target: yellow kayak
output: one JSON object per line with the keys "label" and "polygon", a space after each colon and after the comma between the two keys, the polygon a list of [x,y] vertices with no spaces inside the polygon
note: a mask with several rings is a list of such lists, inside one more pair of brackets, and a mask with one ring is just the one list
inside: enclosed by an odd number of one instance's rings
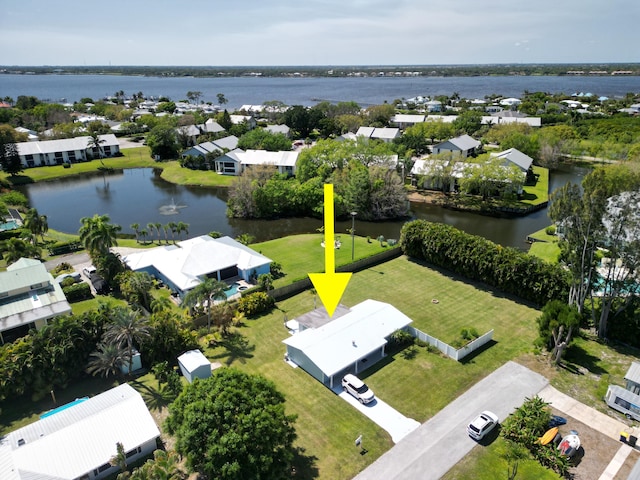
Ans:
{"label": "yellow kayak", "polygon": [[554,427],[550,429],[541,437],[539,437],[538,442],[542,445],[546,445],[552,441],[553,441],[556,436],[558,433],[558,427]]}

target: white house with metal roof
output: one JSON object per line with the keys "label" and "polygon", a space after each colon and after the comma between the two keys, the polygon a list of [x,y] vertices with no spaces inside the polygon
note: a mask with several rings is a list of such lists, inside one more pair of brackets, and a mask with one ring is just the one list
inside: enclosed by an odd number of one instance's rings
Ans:
{"label": "white house with metal roof", "polygon": [[390,119],[390,123],[396,126],[401,129],[405,129],[416,124],[425,122],[426,115],[414,114],[396,114]]}
{"label": "white house with metal roof", "polygon": [[60,165],[64,163],[74,163],[101,157],[106,158],[114,156],[120,152],[120,144],[114,134],[98,135],[101,142],[99,147],[91,145],[91,136],[85,136],[66,139],[23,142],[16,143],[17,150],[23,167],[33,167],[51,165]]}
{"label": "white house with metal roof", "polygon": [[474,154],[477,148],[481,145],[480,141],[476,140],[470,136],[465,134],[437,144],[432,147],[432,153],[437,154],[447,152],[451,152],[466,158],[467,157]]}
{"label": "white house with metal roof", "polygon": [[27,334],[28,330],[34,328],[39,329],[43,327],[53,318],[71,313],[71,307],[67,301],[61,287],[46,269],[45,265],[38,260],[23,258],[7,267],[6,272],[0,272],[0,343],[10,342]]}
{"label": "white house with metal roof", "polygon": [[[412,320],[390,304],[369,299],[348,309],[344,308],[330,319],[324,310],[326,321],[313,328],[302,329],[282,342],[288,347],[286,353],[288,361],[293,362],[322,383],[332,388],[344,373],[353,372],[358,373],[374,364],[385,356],[385,346],[393,333],[408,326]],[[305,325],[305,319],[296,319],[300,325]]]}
{"label": "white house with metal roof", "polygon": [[363,136],[367,138],[376,139],[381,140],[388,143],[392,141],[400,136],[400,128],[381,127],[383,128],[367,127],[360,127],[356,133],[357,137]]}
{"label": "white house with metal roof", "polygon": [[144,271],[166,283],[170,288],[181,296],[198,285],[206,278],[214,278],[219,281],[232,280],[237,278],[250,282],[254,281],[259,275],[269,273],[272,260],[227,236],[215,239],[205,235],[178,242],[174,245],[161,246],[127,255],[122,259],[132,271]]}
{"label": "white house with metal roof", "polygon": [[270,165],[276,168],[280,174],[295,175],[298,156],[300,152],[294,151],[282,151],[274,152],[263,150],[250,150],[244,151],[240,149],[235,149],[216,159],[215,164],[216,173],[231,175],[239,175],[249,168],[254,165]]}
{"label": "white house with metal roof", "polygon": [[98,480],[114,474],[119,470],[110,464],[110,459],[117,454],[117,442],[123,445],[128,464],[140,459],[157,450],[157,442],[160,432],[141,395],[129,385],[125,383],[84,401],[71,403],[42,416],[40,420],[12,432],[0,439],[0,479],[5,480]]}
{"label": "white house with metal roof", "polygon": [[200,156],[204,157],[210,153],[215,153],[222,155],[225,150],[231,151],[237,148],[238,140],[236,136],[230,135],[213,141],[209,141],[197,144],[188,149],[184,150],[181,155],[182,159],[188,156]]}

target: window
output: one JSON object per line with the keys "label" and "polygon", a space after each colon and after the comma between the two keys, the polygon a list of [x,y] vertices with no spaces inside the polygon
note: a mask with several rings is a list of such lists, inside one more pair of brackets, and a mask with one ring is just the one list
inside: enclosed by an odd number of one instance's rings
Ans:
{"label": "window", "polygon": [[99,474],[111,468],[112,466],[111,464],[107,463],[105,464],[104,464],[97,469]]}
{"label": "window", "polygon": [[102,149],[104,149],[104,152],[105,156],[111,156],[111,148],[110,146],[106,146]]}
{"label": "window", "polygon": [[68,152],[68,158],[69,162],[75,162],[76,160],[76,156],[75,151],[72,151]]}
{"label": "window", "polygon": [[38,289],[42,287],[43,286],[42,283],[38,283],[38,284],[31,285],[30,288],[32,290]]}
{"label": "window", "polygon": [[129,458],[141,452],[141,447],[138,447],[126,453],[124,457]]}

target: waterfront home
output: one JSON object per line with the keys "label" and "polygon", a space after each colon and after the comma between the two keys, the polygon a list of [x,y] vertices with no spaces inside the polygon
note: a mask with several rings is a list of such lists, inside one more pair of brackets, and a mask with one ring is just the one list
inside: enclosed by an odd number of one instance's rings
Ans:
{"label": "waterfront home", "polygon": [[253,129],[258,125],[254,117],[250,115],[230,115],[231,122],[235,125],[246,123],[249,130]]}
{"label": "waterfront home", "polygon": [[119,471],[119,467],[112,465],[111,461],[117,454],[117,444],[122,444],[128,465],[150,455],[158,448],[157,443],[160,432],[141,395],[126,383],[90,398],[82,398],[41,415],[40,420],[9,433],[0,440],[0,477],[4,480],[32,480],[36,479],[77,480],[98,480],[113,476]]}
{"label": "waterfront home", "polygon": [[272,260],[227,236],[215,239],[207,235],[204,235],[179,242],[173,245],[161,246],[124,256],[123,261],[132,271],[144,271],[163,282],[176,294],[181,297],[201,283],[205,278],[213,278],[220,281],[232,281],[236,279],[240,279],[253,284],[259,275],[270,273],[270,265]]}
{"label": "waterfront home", "polygon": [[30,329],[41,329],[57,316],[71,314],[71,307],[67,301],[61,287],[46,269],[45,265],[38,260],[26,258],[22,258],[8,266],[5,272],[0,272],[0,343],[11,342],[27,334]]}
{"label": "waterfront home", "polygon": [[184,158],[188,156],[200,156],[205,157],[209,153],[214,153],[221,156],[226,151],[230,151],[237,148],[238,138],[232,135],[213,141],[205,142],[193,146],[182,152],[181,157]]}
{"label": "waterfront home", "polygon": [[523,172],[528,173],[531,168],[533,163],[533,159],[527,155],[514,148],[511,148],[497,153],[493,153],[489,156],[492,158],[498,158],[503,160],[502,165],[506,166],[512,164],[516,166]]}
{"label": "waterfront home", "polygon": [[435,154],[450,152],[465,158],[476,154],[477,150],[482,143],[465,134],[437,144],[432,147],[432,153]]}
{"label": "waterfront home", "polygon": [[17,150],[23,167],[32,167],[52,165],[70,164],[100,158],[106,158],[115,156],[120,153],[120,145],[118,139],[112,134],[99,135],[100,142],[99,146],[93,145],[91,136],[85,136],[66,139],[23,142],[16,143]]}
{"label": "waterfront home", "polygon": [[232,175],[240,175],[247,169],[254,165],[271,165],[278,170],[279,173],[289,175],[295,175],[296,169],[296,165],[299,153],[295,151],[284,151],[272,152],[264,150],[250,150],[244,151],[240,149],[236,149],[228,152],[215,160],[215,171],[221,174]]}
{"label": "waterfront home", "polygon": [[426,116],[418,114],[397,114],[390,118],[390,123],[403,130],[418,123],[425,122]]}

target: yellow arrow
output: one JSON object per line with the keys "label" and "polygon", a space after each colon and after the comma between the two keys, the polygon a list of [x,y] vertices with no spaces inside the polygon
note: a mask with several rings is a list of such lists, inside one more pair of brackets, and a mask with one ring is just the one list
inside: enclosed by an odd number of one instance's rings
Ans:
{"label": "yellow arrow", "polygon": [[353,273],[335,273],[335,260],[334,219],[334,197],[332,184],[324,184],[324,223],[325,245],[325,273],[310,273],[309,276],[322,302],[330,317],[332,316],[343,294]]}

